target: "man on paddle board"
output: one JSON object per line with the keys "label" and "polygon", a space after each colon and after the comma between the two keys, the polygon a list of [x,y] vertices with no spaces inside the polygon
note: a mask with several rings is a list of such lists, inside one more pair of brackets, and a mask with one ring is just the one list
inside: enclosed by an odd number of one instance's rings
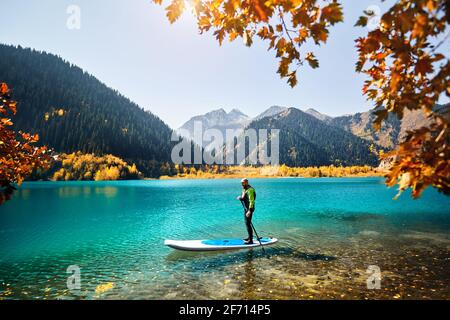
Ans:
{"label": "man on paddle board", "polygon": [[253,244],[253,236],[252,223],[251,221],[253,213],[255,209],[255,205],[256,195],[255,189],[249,184],[248,179],[244,178],[241,182],[243,188],[241,196],[237,198],[244,203],[245,211],[245,222],[248,234],[248,238],[244,239],[245,244]]}

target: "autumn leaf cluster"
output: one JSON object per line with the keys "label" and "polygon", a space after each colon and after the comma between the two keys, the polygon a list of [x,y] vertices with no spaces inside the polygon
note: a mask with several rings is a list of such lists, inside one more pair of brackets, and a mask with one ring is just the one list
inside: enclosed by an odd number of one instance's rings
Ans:
{"label": "autumn leaf cluster", "polygon": [[9,199],[12,193],[15,189],[14,184],[19,184],[36,169],[41,168],[48,168],[50,161],[47,148],[35,146],[39,139],[37,134],[33,135],[19,131],[17,133],[11,129],[13,123],[9,116],[16,114],[17,103],[11,99],[9,87],[4,83],[0,83],[0,204]]}
{"label": "autumn leaf cluster", "polygon": [[[225,39],[232,41],[238,38],[242,38],[246,46],[251,46],[255,36],[268,43],[268,50],[274,51],[279,62],[277,71],[281,78],[286,78],[290,86],[294,87],[297,83],[297,69],[306,62],[313,68],[317,68],[320,64],[312,51],[306,52],[301,52],[301,46],[309,40],[318,45],[326,43],[329,33],[329,27],[343,20],[342,7],[337,1],[297,0],[214,0],[210,1],[192,0],[190,4],[197,19],[199,31],[203,33],[211,30],[221,45]],[[175,22],[187,8],[185,0],[171,0],[166,9],[167,17],[171,23]],[[163,0],[153,0],[156,4],[161,4]]]}
{"label": "autumn leaf cluster", "polygon": [[[57,181],[82,180],[93,180],[97,181],[110,180],[133,179],[138,179],[142,178],[142,173],[139,172],[135,164],[129,164],[121,158],[108,154],[104,155],[86,154],[78,151],[70,154],[63,153],[59,155],[59,161],[54,163],[54,172],[50,179]],[[59,169],[55,167],[60,166]]]}
{"label": "autumn leaf cluster", "polygon": [[[450,22],[450,6],[447,0],[400,0],[381,16],[379,27],[356,41],[359,57],[356,67],[357,71],[366,74],[368,78],[365,82],[363,92],[375,105],[374,129],[379,130],[382,123],[392,112],[401,120],[405,110],[422,110],[430,120],[431,125],[410,131],[404,141],[394,150],[384,155],[384,159],[392,159],[392,165],[387,175],[387,185],[392,186],[399,182],[399,190],[412,187],[413,197],[417,198],[427,185],[431,185],[446,194],[450,193],[449,105],[437,108],[440,97],[450,97],[450,63],[447,53],[439,51],[449,35],[448,26]],[[373,13],[367,11],[355,25],[365,27]]]}

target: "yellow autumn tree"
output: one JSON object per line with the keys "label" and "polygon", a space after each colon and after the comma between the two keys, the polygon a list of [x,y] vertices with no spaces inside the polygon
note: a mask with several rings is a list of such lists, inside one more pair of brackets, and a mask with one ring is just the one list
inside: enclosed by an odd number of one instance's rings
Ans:
{"label": "yellow autumn tree", "polygon": [[120,172],[118,168],[114,166],[110,166],[112,167],[101,168],[103,169],[98,170],[95,174],[94,180],[98,181],[103,180],[118,180],[120,176]]}
{"label": "yellow autumn tree", "polygon": [[142,175],[137,168],[135,164],[129,164],[121,158],[110,155],[98,156],[91,154],[83,154],[81,151],[69,154],[60,154],[60,165],[63,167],[54,171],[52,178],[54,180],[107,180],[130,179],[140,179]]}

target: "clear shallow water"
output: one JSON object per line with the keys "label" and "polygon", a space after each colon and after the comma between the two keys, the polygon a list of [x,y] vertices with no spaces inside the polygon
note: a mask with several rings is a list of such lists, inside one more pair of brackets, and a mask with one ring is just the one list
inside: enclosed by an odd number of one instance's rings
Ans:
{"label": "clear shallow water", "polygon": [[[191,253],[179,252],[163,246],[164,239],[232,238],[245,236],[242,208],[236,197],[240,192],[239,180],[213,180],[126,181],[110,182],[42,182],[24,183],[11,201],[0,207],[0,298],[54,299],[59,298],[169,299],[192,298],[254,298],[269,299],[340,298],[449,298],[450,198],[428,189],[419,200],[412,201],[407,193],[394,202],[395,189],[386,189],[381,178],[324,178],[320,179],[254,179],[252,184],[257,189],[257,205],[254,222],[259,235],[279,237],[279,243],[267,250],[269,260],[258,250],[217,253]],[[66,268],[77,264],[81,269],[82,290],[76,294],[66,289]],[[383,272],[382,290],[366,290],[366,270],[369,265],[378,265]],[[113,288],[103,293],[95,292],[96,286],[113,282]]]}

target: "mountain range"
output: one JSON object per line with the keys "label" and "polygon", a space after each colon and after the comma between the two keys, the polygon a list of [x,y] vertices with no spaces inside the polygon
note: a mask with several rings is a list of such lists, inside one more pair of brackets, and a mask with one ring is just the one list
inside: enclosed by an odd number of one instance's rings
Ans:
{"label": "mountain range", "polygon": [[375,116],[371,111],[338,117],[328,120],[328,123],[334,125],[352,133],[355,135],[372,142],[382,148],[391,149],[404,139],[407,131],[424,126],[429,124],[429,121],[421,110],[410,111],[406,109],[401,122],[395,115],[391,115],[383,122],[379,131],[375,132],[372,125]]}
{"label": "mountain range", "polygon": [[[79,152],[99,154],[112,154],[137,165],[139,170],[149,177],[156,177],[162,174],[169,174],[172,167],[171,158],[173,130],[154,114],[142,108],[78,67],[54,55],[34,50],[0,44],[0,82],[6,82],[12,90],[13,98],[18,101],[17,113],[13,119],[14,129],[40,134],[40,142],[59,152]],[[294,166],[311,166],[333,164],[351,165],[376,164],[377,160],[370,150],[371,143],[387,149],[394,147],[409,129],[428,123],[420,111],[406,113],[403,122],[394,117],[389,118],[378,133],[373,131],[371,124],[374,117],[370,111],[346,116],[332,117],[311,108],[304,110],[279,106],[272,106],[255,117],[250,117],[236,108],[228,112],[221,108],[192,118],[176,131],[191,138],[195,122],[200,121],[204,130],[214,128],[223,132],[227,129],[280,129],[280,162]]]}
{"label": "mountain range", "polygon": [[[290,108],[279,106],[271,106],[265,111],[253,118],[246,115],[240,110],[234,109],[228,114],[223,109],[217,110],[201,115],[193,117],[177,130],[180,134],[193,140],[192,134],[194,121],[200,121],[203,126],[203,130],[210,129],[220,129],[224,134],[226,128],[239,129],[243,129],[251,125],[252,122],[258,121],[266,117],[271,118],[276,117],[289,109],[295,109],[311,116],[323,122],[323,125],[333,126],[342,129],[383,149],[393,149],[398,143],[402,141],[408,131],[428,124],[429,122],[424,113],[420,110],[411,111],[406,110],[402,122],[395,116],[391,115],[383,123],[379,131],[375,132],[372,125],[375,115],[370,111],[348,115],[333,117],[320,112],[312,108],[302,110],[295,108]],[[220,122],[214,115],[221,113]],[[239,117],[232,116],[236,114],[242,115]],[[182,132],[187,133],[183,135]],[[199,143],[199,141],[194,142]]]}
{"label": "mountain range", "polygon": [[279,157],[280,163],[293,166],[345,165],[377,165],[378,160],[375,154],[370,151],[370,142],[363,139],[343,129],[325,122],[308,113],[295,108],[289,108],[273,116],[265,117],[251,122],[247,128],[260,129],[279,129]]}
{"label": "mountain range", "polygon": [[[243,128],[249,124],[252,119],[248,116],[242,112],[237,109],[232,109],[228,114],[224,109],[220,109],[214,110],[203,115],[195,116],[193,117],[179,128],[177,131],[180,135],[190,139],[194,140],[194,125],[196,122],[201,124],[203,130],[212,129],[217,129],[221,131],[224,136],[226,129],[239,129]],[[199,144],[199,141],[194,141]]]}

